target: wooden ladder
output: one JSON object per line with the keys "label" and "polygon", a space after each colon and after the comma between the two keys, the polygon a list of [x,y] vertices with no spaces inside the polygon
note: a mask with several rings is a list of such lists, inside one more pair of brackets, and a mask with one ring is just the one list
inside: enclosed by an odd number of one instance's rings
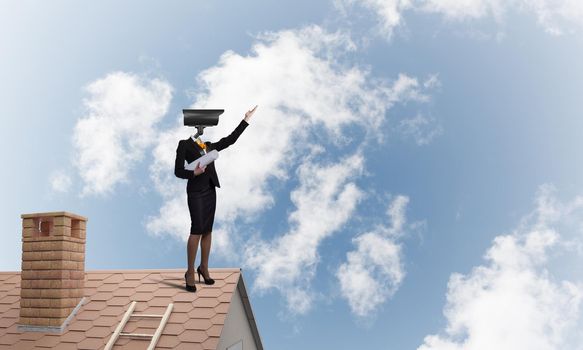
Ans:
{"label": "wooden ladder", "polygon": [[[170,303],[167,307],[165,312],[163,315],[143,314],[133,314],[137,302],[133,300],[128,309],[124,315],[120,323],[112,335],[105,347],[104,350],[111,350],[119,337],[124,336],[143,339],[152,338],[147,349],[150,350],[154,350],[173,309],[173,303]],[[122,331],[131,317],[152,318],[161,318],[161,321],[154,334],[125,333]]]}

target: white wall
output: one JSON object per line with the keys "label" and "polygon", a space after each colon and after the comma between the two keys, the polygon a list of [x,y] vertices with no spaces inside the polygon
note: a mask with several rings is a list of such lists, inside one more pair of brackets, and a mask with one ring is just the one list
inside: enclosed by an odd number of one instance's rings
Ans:
{"label": "white wall", "polygon": [[242,340],[243,342],[243,350],[257,350],[256,346],[247,317],[245,313],[243,303],[238,288],[236,288],[232,298],[227,316],[220,338],[217,350],[224,350]]}

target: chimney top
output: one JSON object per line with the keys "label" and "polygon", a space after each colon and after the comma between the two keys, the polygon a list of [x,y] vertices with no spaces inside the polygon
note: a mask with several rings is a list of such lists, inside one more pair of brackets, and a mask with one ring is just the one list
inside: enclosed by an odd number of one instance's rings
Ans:
{"label": "chimney top", "polygon": [[29,218],[48,217],[58,217],[60,216],[69,217],[73,219],[81,220],[86,222],[87,218],[76,214],[64,211],[60,211],[58,212],[48,212],[40,213],[22,214],[21,217],[23,219]]}

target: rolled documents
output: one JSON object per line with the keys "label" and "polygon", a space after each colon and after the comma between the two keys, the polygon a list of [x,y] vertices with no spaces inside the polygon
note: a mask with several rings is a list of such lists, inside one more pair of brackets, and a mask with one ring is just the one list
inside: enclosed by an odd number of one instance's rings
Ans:
{"label": "rolled documents", "polygon": [[218,159],[219,153],[217,150],[213,150],[198,158],[192,162],[188,164],[186,160],[185,163],[185,169],[193,171],[200,162],[200,167],[203,167],[209,164],[215,160]]}

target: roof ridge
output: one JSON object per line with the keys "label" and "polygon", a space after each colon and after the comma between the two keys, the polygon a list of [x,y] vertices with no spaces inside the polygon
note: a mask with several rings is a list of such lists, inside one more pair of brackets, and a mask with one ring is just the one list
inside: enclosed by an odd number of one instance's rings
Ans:
{"label": "roof ridge", "polygon": [[[102,273],[106,272],[115,273],[140,272],[175,272],[184,271],[184,268],[169,268],[167,269],[106,269],[86,270],[85,273]],[[209,271],[224,272],[241,272],[242,268],[209,268]]]}

